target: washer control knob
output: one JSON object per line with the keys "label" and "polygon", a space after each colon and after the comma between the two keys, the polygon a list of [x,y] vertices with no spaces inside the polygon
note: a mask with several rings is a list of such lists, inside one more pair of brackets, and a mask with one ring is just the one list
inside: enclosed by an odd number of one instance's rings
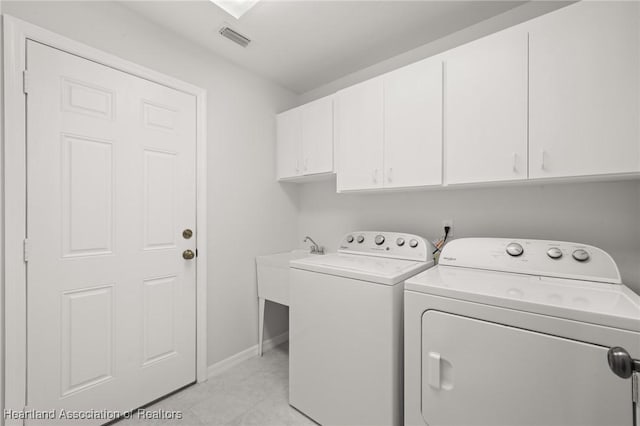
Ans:
{"label": "washer control knob", "polygon": [[402,238],[398,238],[397,237],[396,244],[401,247],[402,246],[405,244],[405,240]]}
{"label": "washer control knob", "polygon": [[586,250],[582,249],[576,249],[572,254],[573,258],[578,261],[583,262],[589,260],[590,256],[588,252]]}
{"label": "washer control knob", "polygon": [[354,241],[354,237],[352,235],[348,235],[346,239],[346,240],[348,243],[352,243]]}
{"label": "washer control knob", "polygon": [[558,259],[562,257],[563,255],[562,251],[558,248],[556,247],[552,247],[548,249],[547,252],[548,257],[552,258],[553,259]]}
{"label": "washer control knob", "polygon": [[409,242],[409,246],[412,248],[414,248],[418,246],[418,241],[415,239],[411,239]]}
{"label": "washer control knob", "polygon": [[382,245],[385,241],[385,237],[382,235],[377,235],[375,238],[375,244],[378,245]]}
{"label": "washer control knob", "polygon": [[359,243],[363,243],[365,239],[363,235],[359,235],[357,238],[357,242]]}
{"label": "washer control knob", "polygon": [[524,250],[522,246],[518,243],[514,242],[511,243],[506,246],[506,251],[510,256],[517,257],[523,254]]}

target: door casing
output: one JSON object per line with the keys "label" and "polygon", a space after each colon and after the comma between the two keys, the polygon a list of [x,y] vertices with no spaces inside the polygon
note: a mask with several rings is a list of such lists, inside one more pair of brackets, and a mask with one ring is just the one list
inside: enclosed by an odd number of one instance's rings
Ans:
{"label": "door casing", "polygon": [[[0,352],[0,395],[4,394],[0,409],[22,410],[26,407],[27,331],[26,265],[24,261],[24,243],[26,236],[26,99],[24,88],[28,83],[28,76],[25,83],[26,57],[26,41],[32,40],[66,52],[192,95],[196,97],[196,230],[198,237],[198,256],[196,260],[196,377],[199,383],[207,379],[207,339],[206,322],[207,260],[206,139],[206,90],[104,52],[5,14],[3,18],[4,76],[4,128],[2,149],[0,153],[0,166],[2,182],[2,222],[0,228],[0,258],[4,273],[0,275],[0,308],[4,312],[0,317],[0,328],[3,333],[2,348]],[[4,416],[0,416],[0,424],[5,424]]]}

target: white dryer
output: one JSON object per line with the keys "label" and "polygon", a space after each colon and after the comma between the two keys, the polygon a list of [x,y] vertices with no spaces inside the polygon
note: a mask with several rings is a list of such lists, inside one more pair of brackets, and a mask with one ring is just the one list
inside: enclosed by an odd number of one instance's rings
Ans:
{"label": "white dryer", "polygon": [[290,261],[290,404],[317,422],[324,425],[402,425],[402,313],[404,280],[432,266],[432,244],[415,235],[384,232],[355,232],[344,237],[337,253]]}
{"label": "white dryer", "polygon": [[535,426],[630,426],[634,424],[634,405],[632,399],[632,381],[615,376],[608,364],[608,350],[613,347],[624,347],[634,359],[640,358],[640,297],[622,284],[617,266],[606,252],[587,245],[553,241],[471,238],[451,241],[442,251],[439,265],[408,280],[405,286],[405,425],[439,426],[448,425]]}

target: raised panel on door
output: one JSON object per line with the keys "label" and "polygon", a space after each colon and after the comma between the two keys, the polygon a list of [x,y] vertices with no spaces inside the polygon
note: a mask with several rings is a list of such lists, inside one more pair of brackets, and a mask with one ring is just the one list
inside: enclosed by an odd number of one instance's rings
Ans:
{"label": "raised panel on door", "polygon": [[[188,241],[181,237],[182,229],[195,227],[195,152],[196,106],[195,97],[32,41],[26,43],[30,84],[27,100],[27,225],[29,244],[27,299],[27,383],[29,408],[42,409],[129,411],[195,381],[195,263],[184,260],[180,254],[187,248],[195,250],[195,239]],[[100,424],[109,420],[85,419],[77,424]],[[61,424],[75,424],[67,419],[59,418]]]}
{"label": "raised panel on door", "polygon": [[[429,426],[456,425],[477,426],[484,425],[527,426],[632,426],[631,386],[628,380],[622,380],[610,371],[607,361],[607,347],[577,341],[442,312],[429,310],[424,313],[422,319],[422,401],[421,406],[423,418]],[[464,336],[461,340],[450,336]]]}
{"label": "raised panel on door", "polygon": [[285,179],[299,176],[303,173],[300,162],[302,137],[302,117],[300,108],[296,108],[291,110],[278,114],[276,119],[277,123],[277,148],[276,152],[277,174],[277,179]]}
{"label": "raised panel on door", "polygon": [[438,185],[442,182],[442,59],[437,57],[421,61],[390,73],[384,76],[384,187],[404,187]]}
{"label": "raised panel on door", "polygon": [[335,106],[336,144],[338,156],[337,161],[337,191],[376,189],[382,187],[383,181],[383,83],[382,78],[376,78],[337,92]]}
{"label": "raised panel on door", "polygon": [[530,23],[530,178],[540,178],[634,172],[640,171],[640,15],[638,2],[580,2],[539,18]]}
{"label": "raised panel on door", "polygon": [[333,97],[329,96],[309,103],[301,107],[302,111],[302,155],[301,159],[303,168],[303,174],[308,174],[329,173],[333,172]]}
{"label": "raised panel on door", "polygon": [[455,49],[446,55],[445,66],[445,182],[451,184],[518,180],[527,178],[527,33],[518,28],[503,31]]}

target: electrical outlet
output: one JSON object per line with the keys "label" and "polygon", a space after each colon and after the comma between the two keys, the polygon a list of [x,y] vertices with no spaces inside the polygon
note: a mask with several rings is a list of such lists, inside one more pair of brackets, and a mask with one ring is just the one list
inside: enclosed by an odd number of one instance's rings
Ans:
{"label": "electrical outlet", "polygon": [[442,220],[442,229],[444,234],[444,227],[448,226],[450,228],[449,230],[448,239],[452,238],[453,236],[453,220],[451,219],[446,219]]}

